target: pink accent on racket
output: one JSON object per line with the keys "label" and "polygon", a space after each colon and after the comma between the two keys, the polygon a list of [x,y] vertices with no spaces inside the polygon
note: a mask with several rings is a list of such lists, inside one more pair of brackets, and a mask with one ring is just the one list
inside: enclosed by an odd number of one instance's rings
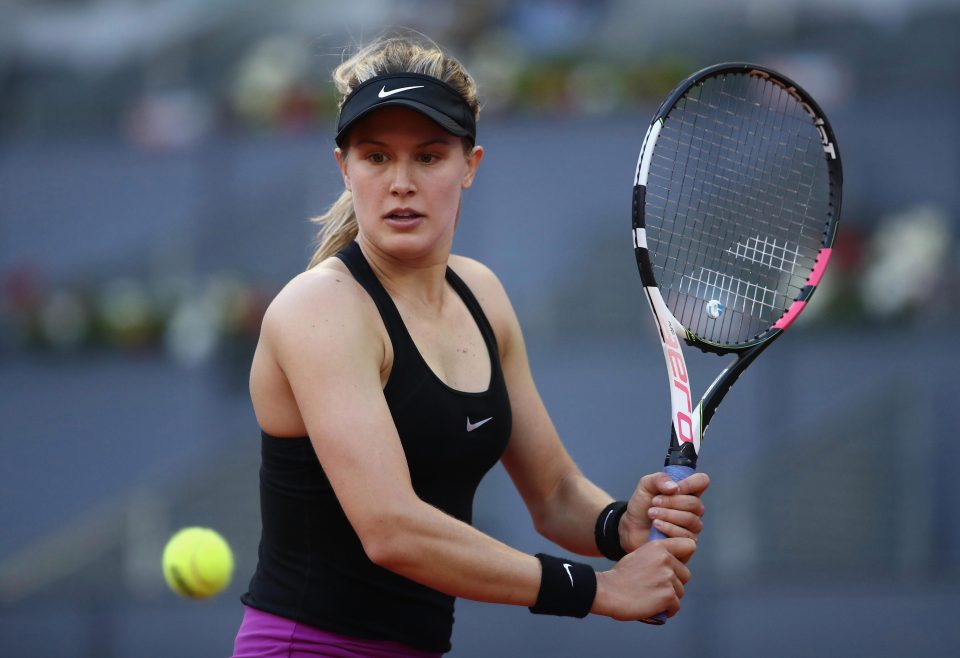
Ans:
{"label": "pink accent on racket", "polygon": [[807,285],[818,286],[832,254],[832,248],[823,248],[819,253],[813,269],[807,281]]}
{"label": "pink accent on racket", "polygon": [[806,304],[806,301],[795,301],[789,308],[785,314],[773,325],[773,328],[778,329],[784,329],[790,325],[802,311]]}

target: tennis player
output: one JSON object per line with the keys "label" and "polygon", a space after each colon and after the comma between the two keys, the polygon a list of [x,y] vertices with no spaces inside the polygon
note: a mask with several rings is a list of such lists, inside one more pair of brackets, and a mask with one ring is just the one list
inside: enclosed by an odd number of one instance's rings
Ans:
{"label": "tennis player", "polygon": [[[533,613],[582,617],[592,613],[632,621],[679,609],[699,532],[708,477],[700,472],[677,485],[660,473],[644,476],[628,501],[617,501],[583,476],[562,445],[533,383],[519,323],[499,279],[481,263],[450,253],[464,189],[471,187],[485,151],[476,142],[477,88],[468,71],[429,40],[404,35],[379,38],[337,67],[333,78],[342,97],[334,152],[346,189],[321,221],[320,245],[307,271],[294,278],[274,299],[265,316],[250,378],[252,400],[262,432],[261,504],[262,532],[257,569],[243,598],[245,609],[233,656],[438,656],[449,650],[455,597],[529,607]],[[569,552],[617,560],[612,569],[601,573],[574,559],[518,551],[471,527],[473,495],[482,477],[499,459],[504,464],[542,535]],[[651,521],[669,538],[647,543]]]}

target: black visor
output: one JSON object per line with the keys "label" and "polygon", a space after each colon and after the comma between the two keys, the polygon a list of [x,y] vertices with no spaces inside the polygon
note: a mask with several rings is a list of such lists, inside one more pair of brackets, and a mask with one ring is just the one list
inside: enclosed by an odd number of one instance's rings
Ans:
{"label": "black visor", "polygon": [[376,76],[359,85],[345,100],[340,111],[335,142],[342,147],[349,129],[355,122],[375,110],[387,106],[405,106],[420,112],[435,122],[448,132],[459,137],[468,137],[475,142],[476,130],[475,117],[469,106],[460,94],[450,86],[434,77],[415,73],[401,73]]}

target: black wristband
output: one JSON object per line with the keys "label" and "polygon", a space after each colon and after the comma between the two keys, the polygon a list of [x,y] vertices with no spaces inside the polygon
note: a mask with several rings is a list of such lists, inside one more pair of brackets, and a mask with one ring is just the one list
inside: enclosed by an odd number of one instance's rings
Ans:
{"label": "black wristband", "polygon": [[596,595],[597,585],[596,572],[588,565],[543,554],[535,555],[540,562],[542,571],[540,587],[535,605],[529,608],[532,613],[583,618],[590,612]]}
{"label": "black wristband", "polygon": [[617,561],[623,558],[627,554],[620,545],[619,528],[619,522],[627,508],[627,501],[615,501],[603,509],[597,520],[595,528],[595,538],[597,547],[601,553],[610,560]]}

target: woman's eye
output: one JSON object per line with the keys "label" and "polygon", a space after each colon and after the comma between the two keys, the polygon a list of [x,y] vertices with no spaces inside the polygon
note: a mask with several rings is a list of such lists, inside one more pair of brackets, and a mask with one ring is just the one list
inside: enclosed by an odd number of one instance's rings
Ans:
{"label": "woman's eye", "polygon": [[386,159],[384,154],[379,152],[375,152],[368,155],[367,157],[371,162],[376,163],[383,163]]}
{"label": "woman's eye", "polygon": [[430,164],[435,162],[439,158],[435,154],[431,154],[427,153],[428,154],[421,154],[419,157],[420,161],[425,164]]}

